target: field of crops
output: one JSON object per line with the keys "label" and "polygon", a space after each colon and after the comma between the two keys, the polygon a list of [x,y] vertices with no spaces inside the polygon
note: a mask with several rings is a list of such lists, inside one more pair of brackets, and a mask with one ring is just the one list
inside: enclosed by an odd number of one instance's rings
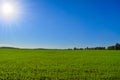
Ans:
{"label": "field of crops", "polygon": [[105,50],[101,51],[89,50],[50,50],[28,50],[10,49],[0,49],[0,80],[120,80],[120,51],[113,51]]}

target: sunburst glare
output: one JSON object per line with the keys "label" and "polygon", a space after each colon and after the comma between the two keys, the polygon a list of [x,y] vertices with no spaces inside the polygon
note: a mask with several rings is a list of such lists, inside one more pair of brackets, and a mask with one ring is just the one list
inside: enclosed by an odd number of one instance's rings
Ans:
{"label": "sunburst glare", "polygon": [[3,15],[7,16],[8,17],[13,16],[15,12],[15,9],[14,4],[10,3],[7,3],[7,2],[3,4],[2,7],[2,11]]}
{"label": "sunburst glare", "polygon": [[20,18],[22,12],[22,8],[18,1],[14,0],[4,0],[0,1],[0,17],[2,22],[6,25],[6,24],[10,25],[13,24],[14,21],[15,25],[17,20],[18,22],[18,18]]}

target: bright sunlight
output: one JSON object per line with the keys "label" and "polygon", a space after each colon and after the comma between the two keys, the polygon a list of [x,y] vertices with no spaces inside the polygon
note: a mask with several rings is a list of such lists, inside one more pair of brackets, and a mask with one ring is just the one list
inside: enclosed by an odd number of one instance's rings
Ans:
{"label": "bright sunlight", "polygon": [[6,2],[2,2],[0,8],[1,6],[1,13],[3,17],[3,18],[8,19],[12,18],[16,15],[17,9],[17,7],[14,2],[4,1]]}
{"label": "bright sunlight", "polygon": [[[0,18],[3,19],[1,20],[5,22],[5,25],[7,23],[11,24],[12,22],[17,21],[18,21],[18,16],[19,18],[21,14],[21,6],[18,1],[14,0],[4,0],[0,2]],[[17,19],[17,20],[16,20],[16,19]]]}
{"label": "bright sunlight", "polygon": [[5,3],[3,3],[2,8],[2,12],[4,16],[8,17],[13,16],[15,12],[15,8],[14,4],[7,2]]}

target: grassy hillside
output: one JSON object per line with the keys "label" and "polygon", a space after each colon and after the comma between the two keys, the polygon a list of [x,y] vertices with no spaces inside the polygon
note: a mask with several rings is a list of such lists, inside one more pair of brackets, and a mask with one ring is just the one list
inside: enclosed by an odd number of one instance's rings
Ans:
{"label": "grassy hillside", "polygon": [[101,51],[87,50],[88,51],[82,50],[84,51],[76,50],[77,51],[69,50],[28,50],[10,49],[0,49],[0,80],[5,79],[10,80],[8,79],[17,80],[120,80],[120,51],[113,51],[105,50]]}

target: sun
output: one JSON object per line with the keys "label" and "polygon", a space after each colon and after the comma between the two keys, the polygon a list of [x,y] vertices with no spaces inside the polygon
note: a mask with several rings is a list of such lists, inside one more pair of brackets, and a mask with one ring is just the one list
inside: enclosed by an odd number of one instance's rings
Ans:
{"label": "sun", "polygon": [[2,4],[1,8],[2,14],[6,17],[12,17],[15,13],[15,8],[14,4],[13,4],[9,2],[6,2]]}
{"label": "sun", "polygon": [[14,21],[17,21],[19,16],[21,15],[19,15],[21,11],[19,7],[20,6],[16,1],[12,0],[2,0],[4,1],[0,1],[0,18],[2,22],[6,23],[10,23]]}
{"label": "sun", "polygon": [[2,7],[2,11],[4,15],[9,16],[13,14],[14,14],[14,6],[10,3],[4,3]]}
{"label": "sun", "polygon": [[25,13],[26,14],[24,10],[25,9],[27,9],[23,6],[23,2],[19,0],[0,0],[0,24],[1,22],[3,26],[5,26],[10,27],[8,26],[12,27],[10,26],[16,25],[20,22],[22,22],[24,14]]}

